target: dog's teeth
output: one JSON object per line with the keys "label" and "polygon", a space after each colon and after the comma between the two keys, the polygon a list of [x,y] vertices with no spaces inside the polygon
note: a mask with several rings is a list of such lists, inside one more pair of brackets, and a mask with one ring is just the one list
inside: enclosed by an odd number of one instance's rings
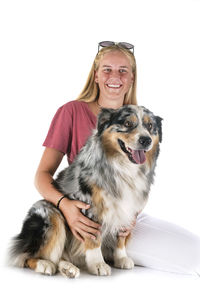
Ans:
{"label": "dog's teeth", "polygon": [[128,147],[128,149],[127,150],[131,152],[132,152],[132,149]]}

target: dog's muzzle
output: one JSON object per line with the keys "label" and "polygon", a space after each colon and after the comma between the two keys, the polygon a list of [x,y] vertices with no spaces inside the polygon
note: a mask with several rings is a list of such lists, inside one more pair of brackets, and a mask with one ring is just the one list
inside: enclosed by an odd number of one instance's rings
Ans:
{"label": "dog's muzzle", "polygon": [[152,142],[152,140],[150,137],[146,136],[140,136],[139,141],[138,139],[139,146],[140,146],[138,150],[135,150],[129,147],[126,147],[125,143],[120,139],[118,139],[119,144],[122,150],[122,151],[126,153],[130,161],[135,164],[143,164],[146,160],[146,156],[145,154],[147,149],[148,149]]}

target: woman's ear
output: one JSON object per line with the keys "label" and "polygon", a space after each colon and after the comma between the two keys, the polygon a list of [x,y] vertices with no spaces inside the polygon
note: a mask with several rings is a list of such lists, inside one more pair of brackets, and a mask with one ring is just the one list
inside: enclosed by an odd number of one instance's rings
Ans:
{"label": "woman's ear", "polygon": [[132,71],[132,76],[131,77],[132,83],[134,83],[135,77],[134,73]]}
{"label": "woman's ear", "polygon": [[96,83],[98,83],[98,75],[97,71],[94,71],[94,78]]}

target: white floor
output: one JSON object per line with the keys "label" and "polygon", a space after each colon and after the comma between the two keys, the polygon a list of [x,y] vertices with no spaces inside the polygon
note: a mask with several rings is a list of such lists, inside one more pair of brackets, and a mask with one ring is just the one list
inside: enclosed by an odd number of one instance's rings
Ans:
{"label": "white floor", "polygon": [[136,287],[136,285],[140,287],[148,287],[148,285],[155,287],[170,287],[170,285],[178,285],[175,287],[188,287],[193,288],[200,287],[200,277],[189,275],[170,273],[163,272],[141,267],[136,267],[132,270],[121,270],[112,268],[112,276],[103,276],[99,277],[87,274],[86,272],[81,272],[80,277],[75,279],[69,279],[62,276],[58,274],[53,276],[47,276],[38,274],[28,269],[24,269],[2,266],[0,267],[1,273],[1,283],[5,283],[3,287],[14,287],[20,285],[20,287],[25,287],[34,288],[38,285],[44,285],[49,288],[57,286],[62,287],[68,287],[64,285],[70,285],[70,287],[89,287],[93,286],[97,287],[101,287],[103,286],[108,287],[112,285],[112,287],[126,285]]}
{"label": "white floor", "polygon": [[87,287],[104,288],[109,287],[109,288],[117,286],[123,288],[130,287],[136,287],[141,288],[150,286],[162,288],[168,287],[168,288],[178,287],[185,288],[183,287],[195,288],[200,287],[200,277],[192,275],[180,274],[164,272],[142,267],[135,266],[132,270],[124,270],[112,268],[112,276],[97,276],[91,275],[82,270],[79,278],[71,279],[66,278],[58,274],[51,276],[42,275],[28,269],[10,267],[5,264],[6,260],[8,241],[11,238],[9,234],[13,234],[14,233],[9,231],[1,240],[0,251],[0,281],[4,284],[0,286],[6,288],[20,287],[33,288],[42,287],[46,288],[57,287],[71,287],[79,287],[83,288]]}

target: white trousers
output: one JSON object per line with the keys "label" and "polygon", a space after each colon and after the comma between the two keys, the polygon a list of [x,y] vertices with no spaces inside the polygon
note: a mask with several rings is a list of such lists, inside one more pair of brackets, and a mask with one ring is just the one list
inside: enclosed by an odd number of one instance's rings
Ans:
{"label": "white trousers", "polygon": [[138,216],[136,225],[133,231],[132,236],[127,245],[127,253],[134,261],[136,265],[147,267],[163,271],[196,275],[200,276],[200,237],[199,237],[180,227],[162,220],[157,219],[142,213]]}

